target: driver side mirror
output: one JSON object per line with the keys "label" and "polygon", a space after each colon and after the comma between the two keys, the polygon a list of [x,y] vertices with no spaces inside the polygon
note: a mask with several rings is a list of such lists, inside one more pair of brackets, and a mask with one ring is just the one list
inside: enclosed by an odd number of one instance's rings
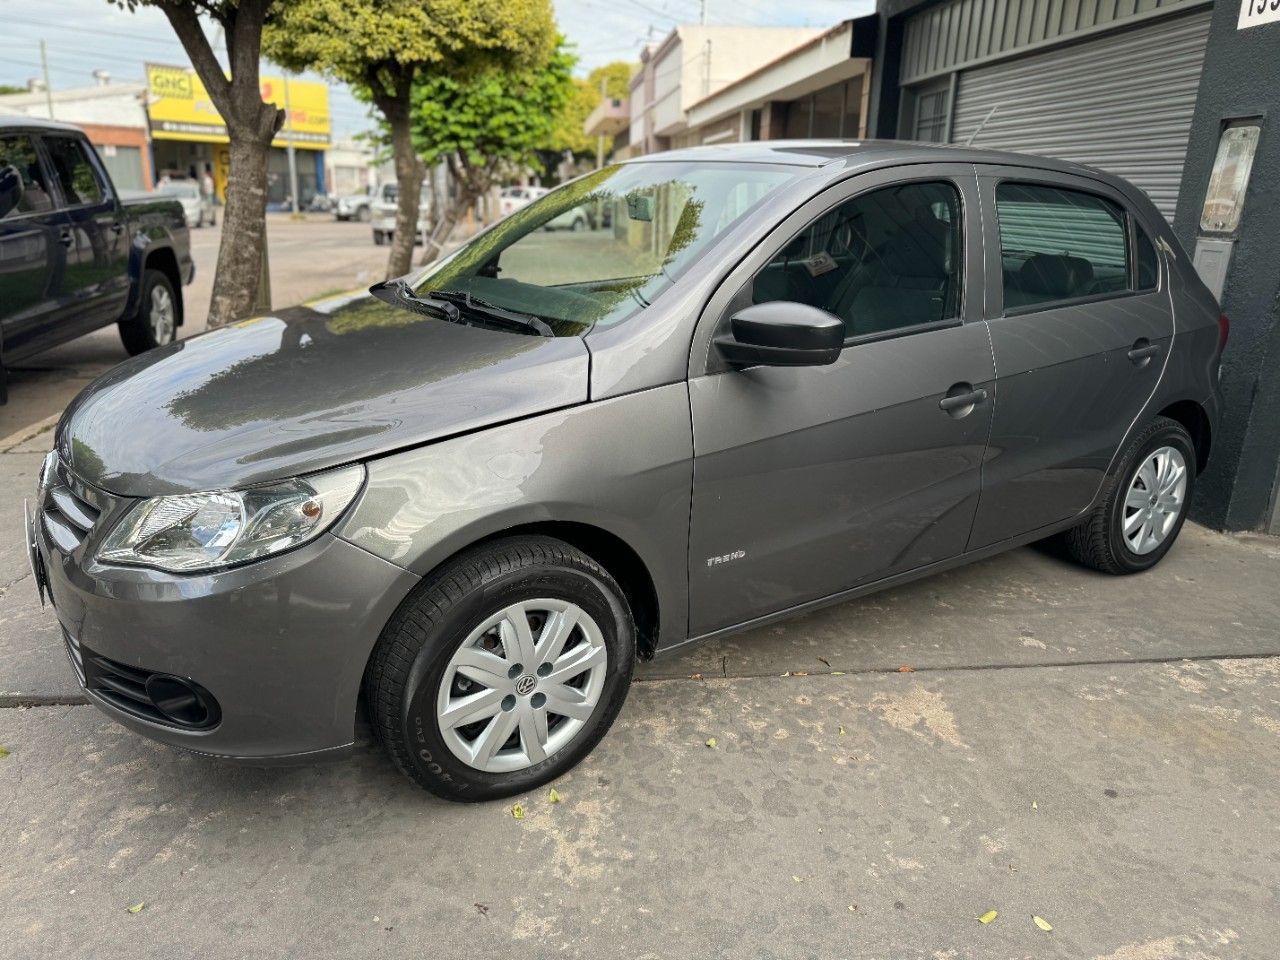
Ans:
{"label": "driver side mirror", "polygon": [[845,339],[845,322],[832,314],[807,304],[787,301],[774,301],[749,306],[734,314],[730,322],[731,334],[715,338],[715,346],[723,358],[734,366],[803,366],[832,364],[839,358]]}

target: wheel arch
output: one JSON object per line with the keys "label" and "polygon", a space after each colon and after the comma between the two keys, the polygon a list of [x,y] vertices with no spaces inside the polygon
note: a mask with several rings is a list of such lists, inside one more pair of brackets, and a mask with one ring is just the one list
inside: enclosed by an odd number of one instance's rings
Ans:
{"label": "wheel arch", "polygon": [[583,522],[566,520],[539,520],[502,528],[470,541],[436,563],[422,578],[427,581],[435,571],[445,567],[463,553],[510,538],[525,536],[546,536],[568,543],[596,561],[617,581],[628,601],[637,630],[637,654],[641,660],[652,659],[656,649],[660,619],[660,607],[656,585],[647,565],[636,550],[620,536],[599,526]]}
{"label": "wheel arch", "polygon": [[1207,413],[1199,402],[1188,399],[1182,399],[1169,404],[1159,411],[1158,415],[1178,422],[1186,429],[1192,440],[1196,456],[1197,474],[1202,474],[1208,464],[1212,442],[1212,426]]}

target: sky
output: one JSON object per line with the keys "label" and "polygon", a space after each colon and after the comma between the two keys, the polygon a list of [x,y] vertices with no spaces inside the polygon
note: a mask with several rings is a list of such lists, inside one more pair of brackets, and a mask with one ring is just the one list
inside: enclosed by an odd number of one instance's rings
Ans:
{"label": "sky", "polygon": [[[132,14],[104,0],[0,0],[0,15],[6,28],[0,38],[0,83],[21,86],[41,72],[39,41],[45,40],[51,84],[54,89],[91,85],[93,70],[108,70],[116,81],[142,81],[146,62],[187,65],[186,55],[161,12],[143,7]],[[558,24],[579,57],[578,73],[614,60],[636,60],[645,39],[660,40],[678,23],[698,23],[702,0],[553,0]],[[708,24],[824,27],[874,10],[874,0],[706,0]],[[330,105],[335,141],[369,127],[366,109],[340,84],[330,83]]]}

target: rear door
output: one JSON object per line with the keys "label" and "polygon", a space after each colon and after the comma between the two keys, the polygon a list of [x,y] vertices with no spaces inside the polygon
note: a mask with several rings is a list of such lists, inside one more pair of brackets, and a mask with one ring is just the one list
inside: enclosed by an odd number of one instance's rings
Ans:
{"label": "rear door", "polygon": [[820,307],[846,319],[847,341],[840,359],[829,367],[728,369],[706,348],[689,382],[695,453],[690,545],[690,634],[702,635],[962,553],[979,496],[981,465],[991,418],[993,366],[989,340],[981,314],[981,247],[976,186],[970,166],[937,164],[870,172],[832,188],[795,212],[725,281],[707,306],[697,342],[704,345],[737,310],[753,302],[789,300]]}
{"label": "rear door", "polygon": [[74,249],[74,238],[64,215],[56,209],[55,196],[32,135],[24,133],[0,135],[0,182],[8,196],[5,206],[12,205],[0,220],[0,348],[9,359],[35,351],[45,336],[52,336],[70,304],[65,281],[69,250]]}
{"label": "rear door", "polygon": [[89,329],[116,321],[122,316],[129,292],[128,251],[129,237],[123,211],[96,154],[82,138],[71,135],[44,134],[42,138],[56,184],[61,195],[61,205],[75,239],[74,248],[69,254],[66,284],[76,303],[73,324],[78,328]]}
{"label": "rear door", "polygon": [[987,315],[995,358],[998,397],[983,478],[983,488],[969,549],[980,548],[1075,516],[1090,505],[1121,442],[1154,391],[1167,358],[1172,332],[1172,316],[1153,245],[1118,192],[1098,181],[1013,167],[978,167],[986,243]]}

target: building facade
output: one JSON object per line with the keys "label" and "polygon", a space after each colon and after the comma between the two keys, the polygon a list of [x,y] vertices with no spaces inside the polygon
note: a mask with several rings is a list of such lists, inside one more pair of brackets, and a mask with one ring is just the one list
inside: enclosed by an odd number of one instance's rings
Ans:
{"label": "building facade", "polygon": [[117,187],[126,191],[144,191],[152,189],[154,178],[147,133],[146,86],[142,84],[112,82],[108,74],[99,71],[97,85],[53,91],[38,89],[25,93],[0,96],[0,112],[47,118],[75,124],[82,128],[97,151]]}

